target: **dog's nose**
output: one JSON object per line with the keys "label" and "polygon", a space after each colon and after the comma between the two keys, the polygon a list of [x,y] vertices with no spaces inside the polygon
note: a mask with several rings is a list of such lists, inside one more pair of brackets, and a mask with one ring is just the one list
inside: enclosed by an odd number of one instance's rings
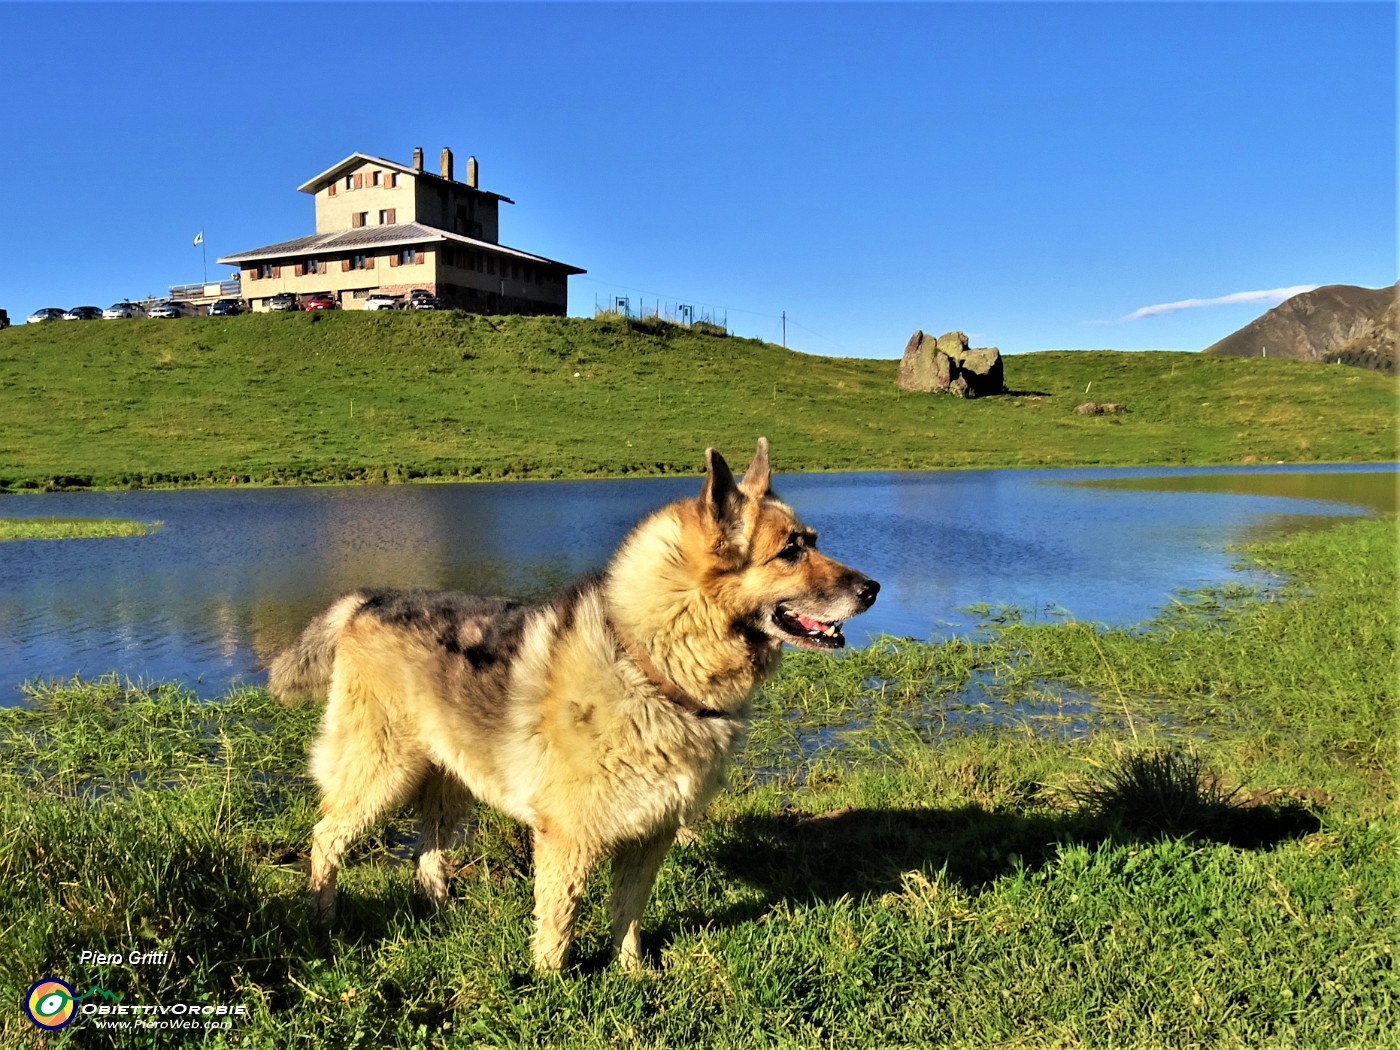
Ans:
{"label": "dog's nose", "polygon": [[873,604],[880,589],[880,584],[872,579],[867,579],[860,588],[857,594],[858,599],[864,608],[867,608]]}

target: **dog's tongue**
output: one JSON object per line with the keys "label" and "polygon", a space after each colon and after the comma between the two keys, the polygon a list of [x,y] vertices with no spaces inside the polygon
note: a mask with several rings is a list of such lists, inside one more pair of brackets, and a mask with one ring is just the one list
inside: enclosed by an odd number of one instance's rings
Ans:
{"label": "dog's tongue", "polygon": [[830,625],[814,619],[809,618],[798,613],[796,618],[803,628],[809,632],[819,633],[823,634],[830,630]]}

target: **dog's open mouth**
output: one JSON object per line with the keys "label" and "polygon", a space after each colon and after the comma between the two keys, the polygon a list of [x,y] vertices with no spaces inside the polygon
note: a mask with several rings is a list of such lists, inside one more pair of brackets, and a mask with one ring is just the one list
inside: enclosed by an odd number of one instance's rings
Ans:
{"label": "dog's open mouth", "polygon": [[794,645],[807,648],[834,649],[843,647],[845,643],[841,621],[824,622],[804,615],[780,604],[773,613],[773,621],[784,639]]}

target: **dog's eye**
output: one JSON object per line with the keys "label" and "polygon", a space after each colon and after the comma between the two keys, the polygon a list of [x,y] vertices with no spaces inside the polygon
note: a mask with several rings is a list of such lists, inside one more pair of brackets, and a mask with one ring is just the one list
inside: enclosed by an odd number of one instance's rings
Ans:
{"label": "dog's eye", "polygon": [[786,545],[779,552],[777,557],[785,561],[794,562],[800,559],[809,542],[808,538],[800,535],[791,536]]}

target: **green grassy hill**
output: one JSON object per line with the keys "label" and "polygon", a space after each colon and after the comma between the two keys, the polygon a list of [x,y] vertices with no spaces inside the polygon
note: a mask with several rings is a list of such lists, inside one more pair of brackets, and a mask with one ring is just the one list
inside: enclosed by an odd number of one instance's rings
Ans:
{"label": "green grassy hill", "polygon": [[[896,361],[817,358],[753,340],[705,334],[662,322],[349,312],[22,326],[0,334],[0,486],[11,489],[90,485],[271,483],[412,478],[547,478],[697,472],[708,444],[743,462],[758,434],[770,437],[779,470],[899,469],[1114,464],[1373,461],[1397,459],[1395,379],[1338,366],[1181,353],[1049,352],[1006,358],[1007,383],[1018,395],[974,401],[897,390]],[[1128,404],[1123,416],[1078,417],[1073,406],[1087,400]]]}

